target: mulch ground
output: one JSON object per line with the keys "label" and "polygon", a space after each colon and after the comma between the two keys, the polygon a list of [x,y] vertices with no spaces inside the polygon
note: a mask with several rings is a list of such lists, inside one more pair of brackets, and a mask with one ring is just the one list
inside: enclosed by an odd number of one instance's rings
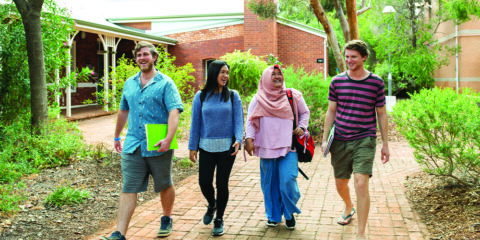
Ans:
{"label": "mulch ground", "polygon": [[[120,156],[115,153],[107,158],[98,160],[78,161],[71,165],[42,171],[23,180],[28,186],[26,190],[26,202],[21,203],[22,210],[14,215],[0,220],[0,239],[83,239],[103,228],[111,225],[116,218],[119,196],[121,188],[121,179]],[[90,192],[91,198],[79,205],[68,205],[58,208],[45,207],[44,202],[46,196],[55,190],[59,186],[69,186]],[[197,165],[186,169],[179,161],[175,161],[173,168],[173,179],[176,183],[193,174],[198,173]],[[145,193],[139,194],[138,204],[160,196],[153,191],[151,184]]]}

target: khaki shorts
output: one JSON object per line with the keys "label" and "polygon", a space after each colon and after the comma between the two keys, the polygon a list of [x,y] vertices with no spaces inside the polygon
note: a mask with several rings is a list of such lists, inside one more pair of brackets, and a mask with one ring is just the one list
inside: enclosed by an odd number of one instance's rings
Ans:
{"label": "khaki shorts", "polygon": [[360,139],[345,141],[334,140],[330,148],[331,158],[331,163],[333,167],[335,178],[344,179],[350,179],[352,172],[372,176],[373,161],[375,156],[376,148],[376,138],[372,137],[366,137]]}
{"label": "khaki shorts", "polygon": [[138,147],[133,154],[121,153],[122,162],[121,162],[123,181],[123,185],[122,192],[127,193],[137,193],[146,191],[148,186],[149,176],[151,175],[153,179],[155,192],[159,193],[173,184],[171,173],[173,154],[173,150],[170,150],[159,156],[151,157],[142,157],[140,147]]}

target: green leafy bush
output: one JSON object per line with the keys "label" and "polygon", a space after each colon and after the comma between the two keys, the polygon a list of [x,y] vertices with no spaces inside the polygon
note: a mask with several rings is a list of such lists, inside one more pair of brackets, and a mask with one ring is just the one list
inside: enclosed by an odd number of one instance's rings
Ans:
{"label": "green leafy bush", "polygon": [[321,135],[323,132],[323,125],[326,111],[328,107],[328,92],[331,79],[323,80],[323,74],[314,72],[312,73],[305,72],[303,68],[299,68],[295,69],[291,66],[283,70],[285,82],[287,88],[294,88],[300,91],[303,95],[305,101],[310,111],[309,131],[311,131],[312,135]]}
{"label": "green leafy bush", "polygon": [[433,175],[451,178],[465,185],[480,185],[480,107],[476,104],[480,103],[480,95],[467,89],[463,93],[457,94],[449,88],[443,90],[436,88],[429,90],[423,90],[419,93],[411,95],[411,100],[401,101],[394,107],[393,116],[399,130],[414,149],[415,158],[423,167],[425,172]]}
{"label": "green leafy bush", "polygon": [[194,163],[190,161],[191,160],[187,157],[188,158],[176,159],[177,165],[179,167],[182,169],[186,169],[190,168],[194,166]]}
{"label": "green leafy bush", "polygon": [[85,145],[82,140],[81,133],[76,124],[68,122],[64,118],[56,119],[51,118],[51,122],[42,130],[42,134],[38,135],[31,135],[30,114],[26,114],[16,119],[11,125],[0,125],[0,183],[10,183],[16,181],[22,176],[38,172],[39,169],[60,166],[69,164],[73,159],[77,153],[83,149]]}
{"label": "green leafy bush", "polygon": [[47,196],[45,200],[44,205],[48,207],[60,207],[64,205],[72,205],[81,203],[86,199],[90,198],[90,193],[87,191],[83,191],[73,188],[69,186],[57,186],[56,190]]}
{"label": "green leafy bush", "polygon": [[18,183],[0,184],[0,216],[7,215],[10,213],[14,212],[19,209],[18,205],[20,205],[18,204],[26,199],[25,195],[25,191],[26,187],[24,183],[20,182]]}
{"label": "green leafy bush", "polygon": [[258,87],[258,83],[261,76],[263,72],[268,66],[266,62],[261,59],[261,57],[251,54],[250,50],[243,52],[237,50],[231,53],[228,53],[220,58],[225,61],[230,65],[229,82],[229,87],[238,91],[242,97],[242,101],[247,107],[249,102],[247,99],[256,93]]}

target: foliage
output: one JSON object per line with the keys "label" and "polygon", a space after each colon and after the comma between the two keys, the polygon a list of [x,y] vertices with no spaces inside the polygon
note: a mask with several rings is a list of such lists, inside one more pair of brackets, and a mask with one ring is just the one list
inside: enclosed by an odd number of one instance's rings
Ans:
{"label": "foliage", "polygon": [[[320,29],[323,28],[319,21],[317,20],[309,1],[307,0],[280,0],[279,3],[279,10],[278,15],[285,18],[304,24]],[[333,2],[329,0],[322,0],[321,3],[325,10],[326,11],[333,10]]]}
{"label": "foliage", "polygon": [[66,205],[73,205],[81,203],[86,199],[90,198],[90,193],[87,191],[83,191],[73,188],[70,186],[57,186],[56,190],[47,196],[44,203],[46,207],[60,207]]}
{"label": "foliage", "polygon": [[455,20],[456,24],[460,24],[472,20],[472,17],[475,17],[477,20],[480,15],[480,2],[477,0],[440,0],[440,5],[443,5],[439,10],[438,14],[442,17],[442,21]]}
{"label": "foliage", "polygon": [[50,117],[50,124],[42,130],[42,134],[38,136],[30,134],[31,130],[30,117],[28,113],[19,117],[9,125],[4,125],[0,124],[0,147],[1,151],[0,158],[0,183],[11,183],[17,180],[22,176],[37,172],[43,168],[54,167],[69,164],[78,152],[82,150],[84,146],[80,131],[74,123],[68,123],[64,118],[56,119],[59,109],[57,108],[54,112],[51,108]]}
{"label": "foliage", "polygon": [[282,70],[284,75],[285,83],[287,88],[294,88],[300,91],[310,111],[309,131],[314,135],[319,135],[323,133],[323,125],[326,111],[328,107],[328,93],[331,80],[323,81],[323,74],[319,73],[306,73],[303,68],[299,68],[295,69],[291,66]]}
{"label": "foliage", "polygon": [[250,53],[250,50],[243,52],[236,50],[234,52],[226,54],[220,58],[226,61],[230,66],[230,73],[229,86],[230,88],[238,90],[243,98],[244,104],[248,96],[253,95],[256,91],[258,86],[258,82],[263,72],[267,67],[267,63],[261,59],[261,57],[256,56]]}
{"label": "foliage", "polygon": [[19,208],[18,204],[26,199],[25,194],[26,187],[24,183],[20,182],[17,183],[0,184],[0,216],[5,215],[9,215],[7,214],[14,213]]}
{"label": "foliage", "polygon": [[[15,5],[9,0],[4,4],[0,4],[0,46],[9,46],[0,48],[0,121],[11,122],[19,115],[26,114],[30,109],[30,88],[29,71],[27,60],[26,40],[21,18]],[[56,70],[62,71],[67,61],[67,37],[71,35],[74,31],[74,22],[66,8],[60,8],[54,0],[45,0],[41,15],[42,23],[42,28],[43,48],[45,60],[46,80],[49,85],[48,88],[52,94],[56,91],[59,95],[59,90],[70,84],[75,86],[76,78],[70,76],[66,76],[56,81]]]}
{"label": "foliage", "polygon": [[277,6],[273,1],[265,0],[247,0],[247,8],[260,17],[260,19],[264,20],[268,18],[272,18],[276,16],[277,12]]}
{"label": "foliage", "polygon": [[177,135],[177,139],[188,139],[191,123],[191,118],[192,100],[188,100],[190,101],[184,101],[183,104],[183,111],[180,115],[179,122],[176,134]]}
{"label": "foliage", "polygon": [[174,160],[178,163],[176,163],[178,167],[180,167],[182,169],[186,169],[190,168],[194,166],[194,163],[190,161],[190,160],[187,156],[187,158],[178,159]]}
{"label": "foliage", "polygon": [[[394,95],[417,92],[421,89],[433,87],[434,82],[433,75],[434,71],[444,65],[448,64],[448,57],[453,55],[458,49],[436,42],[435,35],[438,30],[438,25],[449,20],[453,20],[458,24],[468,20],[473,16],[479,16],[480,9],[478,1],[462,0],[440,1],[441,6],[438,10],[430,8],[430,4],[426,1],[420,0],[411,0],[405,1],[391,0],[386,2],[376,1],[373,5],[372,10],[359,17],[359,25],[362,39],[370,45],[372,50],[367,63],[370,69],[383,78],[387,80],[389,59],[387,54],[391,53],[392,89]],[[381,12],[386,4],[394,7],[396,13],[388,15]],[[468,12],[461,10],[467,8]]]}
{"label": "foliage", "polygon": [[457,94],[449,88],[443,90],[435,88],[431,90],[423,90],[419,93],[411,95],[411,100],[400,101],[394,108],[393,116],[399,130],[414,149],[415,158],[424,168],[425,172],[433,175],[452,178],[465,185],[480,185],[480,117],[480,106],[480,94],[472,92],[466,88],[463,93]]}

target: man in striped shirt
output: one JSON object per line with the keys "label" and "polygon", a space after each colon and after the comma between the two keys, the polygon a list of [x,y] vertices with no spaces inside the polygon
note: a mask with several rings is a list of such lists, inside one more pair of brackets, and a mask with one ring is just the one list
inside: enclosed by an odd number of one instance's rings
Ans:
{"label": "man in striped shirt", "polygon": [[361,239],[365,237],[365,230],[370,206],[369,185],[369,179],[372,175],[372,170],[376,149],[376,139],[377,117],[382,137],[381,162],[385,163],[389,161],[388,132],[388,124],[385,103],[385,89],[383,80],[378,76],[366,70],[364,64],[368,56],[368,47],[362,40],[352,40],[344,47],[345,60],[348,67],[347,71],[338,75],[332,80],[329,90],[329,105],[326,115],[322,145],[322,152],[326,150],[326,142],[331,126],[335,124],[334,139],[330,147],[331,161],[334,171],[337,191],[345,204],[345,209],[337,223],[341,225],[348,225],[356,211],[351,200],[348,183],[353,172],[357,199],[358,223],[357,236]]}

